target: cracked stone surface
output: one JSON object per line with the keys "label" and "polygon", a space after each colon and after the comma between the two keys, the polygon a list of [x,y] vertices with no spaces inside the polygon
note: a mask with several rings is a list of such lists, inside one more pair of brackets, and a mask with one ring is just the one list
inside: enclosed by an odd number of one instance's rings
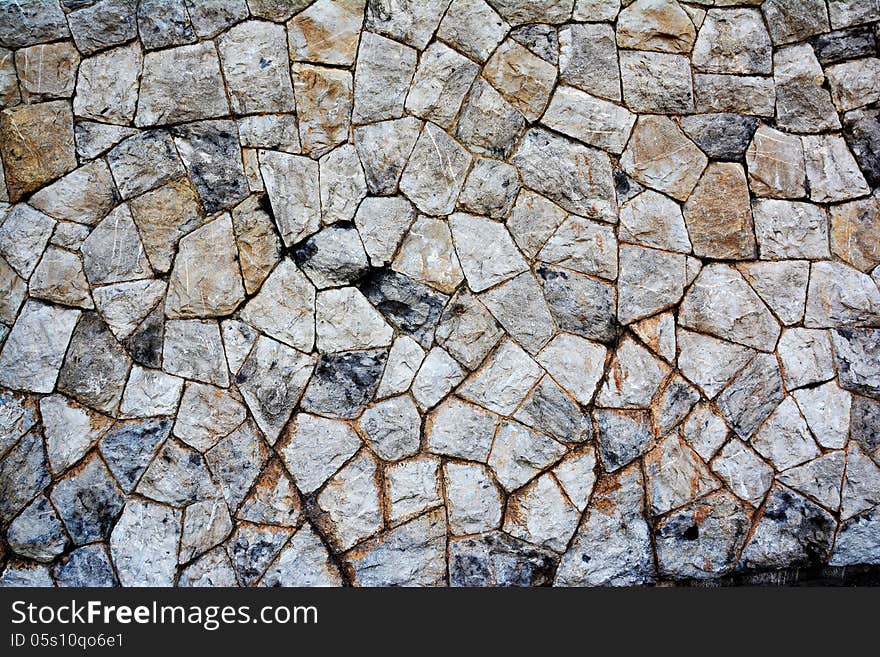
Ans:
{"label": "cracked stone surface", "polygon": [[777,571],[880,566],[880,5],[870,0],[420,0],[25,0],[0,4],[0,586],[642,586],[771,576]]}

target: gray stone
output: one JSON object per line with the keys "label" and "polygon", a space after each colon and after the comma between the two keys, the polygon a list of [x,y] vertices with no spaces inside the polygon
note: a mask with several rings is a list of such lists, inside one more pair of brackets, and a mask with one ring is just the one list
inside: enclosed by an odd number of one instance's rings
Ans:
{"label": "gray stone", "polygon": [[810,284],[808,289],[805,322],[805,326],[813,328],[854,327],[876,325],[880,319],[880,291],[870,277],[841,263],[828,261],[814,263],[811,268]]}
{"label": "gray stone", "polygon": [[85,7],[71,12],[68,16],[68,22],[73,37],[79,50],[85,54],[90,54],[95,51],[125,42],[137,36],[136,13],[136,2],[132,0],[100,0]]}
{"label": "gray stone", "polygon": [[479,157],[474,164],[466,180],[465,185],[459,197],[458,202],[464,209],[473,213],[491,217],[495,219],[501,219],[509,214],[520,188],[517,170],[514,166],[498,161]]}
{"label": "gray stone", "polygon": [[39,431],[35,429],[25,434],[14,448],[7,451],[0,465],[0,521],[8,523],[42,490],[50,483],[51,477],[47,470],[43,446]]}
{"label": "gray stone", "polygon": [[800,40],[818,33],[826,32],[830,29],[826,4],[820,0],[798,0],[794,1],[776,0],[769,0],[761,6],[765,19],[770,29],[770,34],[774,44],[779,45]]}
{"label": "gray stone", "polygon": [[734,438],[725,445],[711,463],[712,469],[727,485],[735,495],[755,506],[759,506],[773,482],[774,471],[772,467],[760,458],[746,443]]}
{"label": "gray stone", "polygon": [[315,359],[270,338],[260,336],[250,354],[235,378],[243,397],[257,424],[266,436],[270,444],[274,444],[300,398],[313,371]]}
{"label": "gray stone", "polygon": [[558,459],[564,454],[564,447],[551,439],[516,422],[506,421],[501,424],[493,443],[488,462],[498,481],[505,490],[512,491],[521,487]]}
{"label": "gray stone", "polygon": [[777,125],[786,130],[801,132],[816,132],[839,129],[841,125],[833,106],[829,92],[822,87],[824,76],[813,49],[807,44],[780,49],[774,56],[774,76],[776,88],[777,118]]}
{"label": "gray stone", "polygon": [[12,48],[18,48],[36,43],[51,41],[69,36],[69,31],[64,14],[57,2],[47,2],[43,0],[21,0],[0,7],[0,45]]}
{"label": "gray stone", "polygon": [[649,450],[654,439],[654,434],[650,420],[650,414],[645,411],[639,411],[608,409],[595,409],[593,413],[596,425],[602,463],[608,472],[615,472]]}
{"label": "gray stone", "polygon": [[[416,68],[416,50],[371,32],[364,32],[361,36],[361,40],[356,64],[354,104],[352,116],[352,123],[359,124],[397,118],[403,115],[404,105],[408,88]],[[367,26],[371,25],[368,12]]]}
{"label": "gray stone", "polygon": [[754,226],[762,259],[820,259],[830,257],[828,246],[828,218],[823,208],[812,204],[769,199],[756,201],[753,206]]}
{"label": "gray stone", "polygon": [[228,113],[229,108],[224,90],[218,57],[213,42],[202,43],[147,53],[144,60],[141,90],[135,124],[140,127],[217,117]]}
{"label": "gray stone", "polygon": [[524,184],[573,213],[589,218],[601,219],[611,222],[616,206],[610,161],[607,154],[540,129],[532,129],[524,137],[511,161],[519,168]]}
{"label": "gray stone", "polygon": [[365,28],[404,42],[420,50],[424,50],[449,4],[449,0],[402,0],[394,5],[389,5],[381,0],[367,0]]}
{"label": "gray stone", "polygon": [[450,127],[458,113],[465,96],[479,71],[479,67],[467,58],[439,42],[433,42],[421,55],[406,101],[405,107],[409,112],[426,120],[430,120],[444,128]]}
{"label": "gray stone", "polygon": [[80,545],[107,538],[124,503],[124,498],[110,472],[99,457],[95,454],[71,470],[53,486],[51,499],[74,543]]}
{"label": "gray stone", "polygon": [[9,265],[24,279],[30,278],[38,264],[55,227],[56,223],[53,219],[27,205],[16,205],[6,216],[0,228],[0,253]]}
{"label": "gray stone", "polygon": [[93,293],[96,305],[103,318],[118,339],[125,339],[131,336],[151,311],[158,306],[165,293],[165,281],[151,279],[143,280],[119,283],[96,288]]}
{"label": "gray stone", "polygon": [[361,444],[357,435],[347,423],[299,412],[285,431],[283,438],[278,444],[280,456],[291,473],[299,489],[307,494],[316,490],[346,462],[359,448]]}
{"label": "gray stone", "polygon": [[415,404],[410,396],[398,396],[383,401],[367,409],[362,415],[358,422],[359,427],[378,456],[386,461],[395,461],[415,454],[419,451],[420,439],[421,417]]}
{"label": "gray stone", "polygon": [[737,555],[747,536],[751,519],[750,511],[733,496],[726,492],[718,492],[669,515],[659,525],[655,533],[657,549],[658,568],[662,574],[677,579],[708,579],[730,572],[736,564]]}
{"label": "gray stone", "polygon": [[119,585],[117,578],[112,566],[105,545],[90,545],[76,549],[57,563],[53,570],[53,575],[59,587],[114,587]]}
{"label": "gray stone", "polygon": [[152,277],[152,271],[137,229],[128,206],[123,204],[112,211],[100,222],[82,244],[81,250],[83,257],[85,274],[91,285],[122,282]]}
{"label": "gray stone", "polygon": [[548,548],[558,552],[564,552],[580,521],[580,513],[564,495],[558,482],[548,473],[510,495],[505,515],[504,530],[513,536],[544,548]]}
{"label": "gray stone", "polygon": [[316,587],[341,586],[343,581],[337,566],[319,537],[309,524],[305,524],[281,551],[276,560],[268,569],[260,582],[260,586],[286,586]]}
{"label": "gray stone", "polygon": [[779,261],[775,262],[752,262],[739,269],[746,279],[781,322],[786,325],[798,324],[803,318],[807,295],[807,286],[810,270],[809,263],[804,261]]}
{"label": "gray stone", "polygon": [[402,197],[366,197],[358,208],[354,221],[364,248],[373,266],[380,267],[390,263],[403,237],[415,218],[415,210],[408,200]]}
{"label": "gray stone", "polygon": [[416,341],[406,335],[396,338],[389,353],[386,366],[376,394],[376,399],[382,399],[392,395],[402,393],[408,390],[420,367],[425,357],[425,352]]}
{"label": "gray stone", "polygon": [[[357,230],[346,225],[331,225],[295,247],[294,255],[302,270],[318,289],[352,284],[368,271],[369,263]],[[269,317],[262,318],[262,323],[272,320],[267,306],[260,309]],[[284,293],[289,294],[291,285],[284,285]]]}
{"label": "gray stone", "polygon": [[139,85],[143,56],[140,46],[136,43],[98,54],[86,59],[80,64],[76,84],[76,93],[73,104],[74,114],[79,117],[121,124],[128,124],[133,120],[138,100]]}
{"label": "gray stone", "polygon": [[230,509],[236,510],[244,500],[268,458],[269,454],[260,437],[259,432],[246,423],[223,439],[205,453],[205,459],[221,490]]}
{"label": "gray stone", "polygon": [[157,49],[170,46],[182,45],[194,42],[196,38],[195,32],[187,11],[184,0],[142,0],[139,4],[137,13],[138,33],[146,49]]}
{"label": "gray stone", "polygon": [[534,276],[529,270],[480,295],[482,300],[507,333],[521,344],[529,353],[534,355],[544,346],[555,331],[553,319],[542,292]]}
{"label": "gray stone", "polygon": [[279,553],[293,533],[293,529],[288,527],[279,527],[268,525],[259,525],[248,523],[240,523],[237,527],[226,547],[232,566],[239,581],[246,586],[251,586],[258,581]]}
{"label": "gray stone", "polygon": [[423,455],[387,465],[384,470],[385,484],[385,497],[389,518],[392,523],[408,519],[442,503],[440,488],[440,460],[435,457]]}
{"label": "gray stone", "polygon": [[794,565],[807,566],[825,562],[830,555],[835,527],[835,521],[828,512],[803,497],[777,484],[771,491],[767,502],[757,521],[757,526],[743,551],[740,563],[741,567],[751,569],[770,569]]}
{"label": "gray stone", "polygon": [[500,532],[492,532],[477,536],[450,540],[449,549],[449,571],[450,585],[458,587],[479,587],[496,586],[503,587],[526,586],[545,586],[552,583],[552,574],[555,569],[556,557],[551,551],[540,549]]}
{"label": "gray stone", "polygon": [[389,351],[381,350],[357,351],[320,355],[314,374],[303,396],[302,407],[306,411],[325,414],[334,417],[352,418],[360,414],[366,405],[375,394]]}
{"label": "gray stone", "polygon": [[780,132],[763,125],[756,131],[746,154],[750,186],[754,194],[759,197],[786,198],[800,198],[806,194],[805,181],[806,174],[803,145],[799,137]]}
{"label": "gray stone", "polygon": [[699,37],[694,45],[693,62],[695,70],[719,74],[769,74],[773,71],[772,50],[771,42],[760,13],[757,9],[739,8],[735,9],[710,9],[699,31]]}
{"label": "gray stone", "polygon": [[644,190],[622,205],[619,212],[620,226],[619,234],[621,241],[629,242],[649,247],[684,253],[689,253],[692,247],[680,206],[670,198],[651,190]]}
{"label": "gray stone", "polygon": [[206,383],[210,383],[224,387],[229,385],[229,377],[219,328],[216,322],[197,320],[173,320],[166,322],[162,353],[164,368],[168,373]]}
{"label": "gray stone", "polygon": [[368,192],[363,169],[354,146],[347,144],[337,148],[323,156],[319,163],[321,210],[322,221],[325,225],[340,222],[349,222],[354,218],[359,204]]}
{"label": "gray stone", "polygon": [[460,52],[484,63],[509,30],[509,25],[483,0],[453,0],[442,19],[436,36],[449,43]]}
{"label": "gray stone", "polygon": [[401,243],[398,253],[392,264],[394,270],[447,293],[453,293],[464,278],[455,249],[448,221],[421,216],[417,219]]}
{"label": "gray stone", "polygon": [[567,443],[580,443],[592,437],[592,426],[589,419],[563,390],[550,377],[545,376],[531,392],[514,415],[515,419],[534,428],[542,430],[558,440]]}
{"label": "gray stone", "polygon": [[603,342],[610,342],[616,334],[616,304],[614,286],[568,271],[543,265],[537,269],[538,281],[542,288],[552,316],[561,330],[567,331],[589,339],[593,339]]}
{"label": "gray stone", "polygon": [[870,511],[849,520],[842,524],[837,536],[834,550],[831,556],[830,564],[836,566],[842,566],[862,564],[877,564],[880,560],[880,544],[878,544],[878,522],[880,522],[880,509],[875,508]]}
{"label": "gray stone", "polygon": [[641,247],[624,245],[620,249],[620,271],[618,279],[618,319],[621,324],[628,324],[661,311],[677,303],[684,293],[685,283],[685,256]]}
{"label": "gray stone", "polygon": [[141,478],[136,488],[136,492],[153,500],[178,507],[186,506],[199,502],[209,501],[219,496],[219,492],[210,475],[203,457],[191,448],[178,441],[170,439],[163,444]]}
{"label": "gray stone", "polygon": [[42,562],[50,562],[65,551],[68,541],[61,521],[45,496],[41,495],[24,509],[8,527],[6,537],[11,549],[19,555]]}
{"label": "gray stone", "polygon": [[279,460],[273,459],[268,464],[258,478],[236,514],[239,519],[259,524],[270,524],[286,526],[296,526],[301,516],[301,505],[296,488]]}
{"label": "gray stone", "polygon": [[455,131],[456,137],[473,150],[490,156],[503,157],[509,155],[525,126],[525,117],[516,109],[497,91],[480,76],[475,82],[460,114]]}
{"label": "gray stone", "polygon": [[46,214],[57,219],[93,225],[105,216],[118,203],[118,195],[109,168],[104,161],[98,160],[77,169],[36,193],[29,200],[29,205]]}
{"label": "gray stone", "polygon": [[832,379],[835,374],[830,336],[828,332],[813,329],[793,328],[784,331],[778,345],[778,351],[787,388],[791,390]]}
{"label": "gray stone", "polygon": [[100,452],[110,470],[123,490],[128,493],[133,489],[150,462],[156,449],[170,434],[172,424],[171,420],[151,418],[118,423],[109,430],[100,442]]}
{"label": "gray stone", "polygon": [[744,439],[751,438],[760,425],[783,399],[782,380],[777,359],[769,354],[758,354],[737,375],[717,399],[718,406],[725,418],[732,426],[737,435]]}
{"label": "gray stone", "polygon": [[151,130],[135,134],[123,140],[108,153],[107,160],[123,199],[129,199],[183,175],[184,171],[176,150],[174,142],[166,131],[158,130]]}
{"label": "gray stone", "polygon": [[454,209],[456,200],[464,184],[467,171],[472,161],[472,157],[459,143],[439,128],[429,123],[425,127],[415,146],[400,180],[400,190],[423,212],[430,215],[450,215]]}
{"label": "gray stone", "polygon": [[177,561],[177,546],[181,531],[181,512],[150,502],[131,500],[126,506],[110,537],[110,549],[122,586],[169,586],[173,584]]}
{"label": "gray stone", "polygon": [[472,534],[497,528],[501,521],[502,511],[502,499],[488,469],[484,465],[448,462],[443,465],[444,488],[446,497],[448,519],[450,531],[454,535]]}
{"label": "gray stone", "polygon": [[667,366],[631,337],[626,337],[621,342],[611,362],[609,374],[600,390],[597,400],[597,404],[604,407],[623,408],[647,408],[669,370]]}
{"label": "gray stone", "polygon": [[724,388],[727,383],[755,354],[754,350],[743,346],[720,340],[709,336],[679,328],[676,333],[679,348],[678,363],[681,373],[700,388],[708,398],[713,398]]}
{"label": "gray stone", "polygon": [[634,51],[623,51],[620,55],[620,63],[624,101],[630,109],[639,112],[680,113],[685,114],[693,111],[694,95],[690,63],[686,57],[680,55]]}
{"label": "gray stone", "polygon": [[[289,18],[291,14],[296,14],[287,25],[290,60],[295,61],[310,61],[320,63],[339,65],[350,65],[354,63],[363,21],[364,0],[345,0],[341,2],[330,0],[320,0],[311,4],[308,0],[301,0],[290,6],[291,2],[277,2],[278,7],[267,8],[258,14],[251,1],[251,13],[262,17],[276,20]],[[299,11],[306,5],[311,5],[303,11]],[[327,38],[330,33],[334,38]]]}
{"label": "gray stone", "polygon": [[832,202],[845,201],[870,193],[870,189],[856,161],[843,138],[837,135],[828,135],[824,136],[807,136],[803,137],[807,178],[810,186],[810,199],[817,202]]}
{"label": "gray stone", "polygon": [[84,404],[103,412],[113,414],[118,408],[131,365],[131,359],[104,322],[96,313],[89,312],[84,314],[73,333],[64,363],[58,378],[57,389]]}
{"label": "gray stone", "polygon": [[285,343],[304,352],[311,352],[315,338],[315,288],[292,260],[284,258],[264,282],[258,294],[250,299],[241,312],[241,318],[256,328]]}
{"label": "gray stone", "polygon": [[437,454],[485,462],[489,454],[498,419],[496,415],[476,406],[453,397],[446,400],[426,417],[425,426],[426,450]]}
{"label": "gray stone", "polygon": [[742,159],[756,129],[759,121],[754,117],[744,116],[728,113],[718,113],[689,116],[682,118],[682,127],[685,133],[708,155],[713,159],[737,161]]}
{"label": "gray stone", "polygon": [[365,451],[352,460],[335,475],[320,492],[316,499],[316,505],[320,515],[318,519],[318,526],[329,534],[328,538],[335,547],[342,550],[348,549],[381,529],[383,523],[376,480],[376,472],[377,464],[374,457]]}
{"label": "gray stone", "polygon": [[356,127],[353,132],[355,146],[364,169],[368,189],[371,194],[386,195],[395,193],[401,175],[419,136],[422,123],[413,116]]}
{"label": "gray stone", "polygon": [[461,290],[450,302],[444,310],[439,320],[436,333],[436,339],[439,344],[467,368],[472,370],[478,367],[489,352],[501,338],[503,334],[501,329],[485,306],[475,297],[466,290]]}

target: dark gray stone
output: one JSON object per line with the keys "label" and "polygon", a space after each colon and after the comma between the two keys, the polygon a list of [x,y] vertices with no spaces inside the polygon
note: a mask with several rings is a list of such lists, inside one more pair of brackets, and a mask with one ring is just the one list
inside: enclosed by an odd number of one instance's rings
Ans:
{"label": "dark gray stone", "polygon": [[880,329],[854,329],[844,328],[834,330],[832,336],[840,386],[846,389],[880,399]]}
{"label": "dark gray stone", "polygon": [[196,42],[196,35],[188,14],[183,0],[141,0],[139,5],[137,18],[140,38],[146,49],[154,49]]}
{"label": "dark gray stone", "polygon": [[834,31],[817,37],[814,42],[813,46],[818,59],[823,65],[866,56],[876,55],[877,42],[870,26],[859,26],[852,28]]}
{"label": "dark gray stone", "polygon": [[644,190],[644,187],[630,177],[620,168],[615,168],[613,174],[614,183],[618,201],[618,204],[622,204],[632,199]]}
{"label": "dark gray stone", "polygon": [[371,350],[324,354],[320,356],[315,372],[305,392],[301,405],[304,410],[333,417],[352,418],[358,416],[375,393],[388,355],[387,350]]}
{"label": "dark gray stone", "polygon": [[509,34],[512,39],[524,46],[534,54],[555,66],[558,62],[558,54],[559,50],[558,35],[556,27],[544,24],[529,24],[515,29]]}
{"label": "dark gray stone", "polygon": [[861,443],[869,453],[873,453],[880,448],[880,401],[854,395],[851,408],[851,423],[850,427],[851,437]]}
{"label": "dark gray stone", "polygon": [[227,550],[238,578],[243,585],[248,586],[255,583],[278,554],[287,540],[293,532],[292,528],[241,523],[236,530],[229,542]]}
{"label": "dark gray stone", "polygon": [[837,537],[834,551],[831,558],[831,565],[840,566],[880,564],[880,507],[876,507],[843,523]]}
{"label": "dark gray stone", "polygon": [[558,558],[552,552],[538,548],[500,532],[492,532],[477,536],[452,540],[449,546],[449,569],[450,585],[457,587],[496,587],[551,586]]}
{"label": "dark gray stone", "polygon": [[95,454],[70,472],[54,486],[51,495],[52,502],[58,510],[73,541],[79,545],[108,538],[113,525],[124,504],[124,497],[107,468],[98,456]]}
{"label": "dark gray stone", "polygon": [[99,544],[94,544],[79,548],[61,560],[54,568],[53,574],[59,587],[113,587],[118,586],[118,581],[112,568],[104,546]]}
{"label": "dark gray stone", "polygon": [[118,343],[110,330],[97,313],[90,312],[84,314],[74,331],[64,364],[60,372],[57,385],[58,390],[94,409],[111,414],[115,412],[121,399],[131,364],[131,360],[122,346]]}
{"label": "dark gray stone", "polygon": [[398,330],[410,335],[425,347],[430,347],[441,313],[449,297],[404,275],[388,269],[380,269],[374,271],[362,280],[359,287],[363,294],[382,314],[388,322]]}
{"label": "dark gray stone", "polygon": [[18,0],[16,1],[0,2],[0,45],[11,48],[17,48],[64,38],[70,34],[65,16],[58,4],[57,0]]}
{"label": "dark gray stone", "polygon": [[125,492],[130,492],[138,481],[149,463],[158,445],[168,437],[172,427],[171,419],[145,419],[118,423],[105,435],[100,444],[100,450],[109,468]]}
{"label": "dark gray stone", "polygon": [[577,405],[549,376],[545,376],[529,395],[514,416],[518,420],[550,435],[564,442],[582,442],[592,437],[592,426],[588,418]]}
{"label": "dark gray stone", "polygon": [[190,124],[174,129],[173,133],[182,160],[200,198],[205,211],[209,215],[235,206],[248,195],[249,189],[242,162],[237,128],[235,122],[224,120],[209,120]]}
{"label": "dark gray stone", "polygon": [[162,304],[144,319],[132,335],[128,337],[124,343],[130,355],[134,361],[146,367],[155,368],[161,367],[161,362],[164,333],[164,316]]}
{"label": "dark gray stone", "polygon": [[33,430],[25,435],[0,463],[0,523],[6,523],[12,518],[37,494],[50,483],[51,479],[47,470],[42,440],[38,430]]}
{"label": "dark gray stone", "polygon": [[880,186],[880,108],[853,110],[844,116],[843,122],[845,138],[863,173],[867,182],[873,187]]}
{"label": "dark gray stone", "polygon": [[682,129],[711,159],[738,161],[743,158],[746,150],[757,128],[758,118],[728,113],[719,113],[688,116],[682,119]]}
{"label": "dark gray stone", "polygon": [[614,286],[568,270],[542,265],[537,269],[538,279],[551,312],[560,329],[603,342],[610,342],[616,337],[616,303]]}
{"label": "dark gray stone", "polygon": [[137,37],[136,10],[136,0],[100,0],[90,6],[72,12],[67,17],[71,32],[78,49],[85,55],[111,46],[120,44]]}
{"label": "dark gray stone", "polygon": [[601,457],[605,469],[610,472],[617,470],[647,451],[653,442],[654,436],[651,425],[649,411],[606,409],[595,409],[593,413],[596,425]]}

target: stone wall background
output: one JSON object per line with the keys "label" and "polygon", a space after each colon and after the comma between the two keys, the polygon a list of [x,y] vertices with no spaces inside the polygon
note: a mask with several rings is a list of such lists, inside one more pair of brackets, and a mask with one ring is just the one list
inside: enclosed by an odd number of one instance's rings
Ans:
{"label": "stone wall background", "polygon": [[642,585],[660,582],[783,580],[792,569],[880,565],[880,3],[873,0],[219,0],[16,0],[0,7],[0,585]]}

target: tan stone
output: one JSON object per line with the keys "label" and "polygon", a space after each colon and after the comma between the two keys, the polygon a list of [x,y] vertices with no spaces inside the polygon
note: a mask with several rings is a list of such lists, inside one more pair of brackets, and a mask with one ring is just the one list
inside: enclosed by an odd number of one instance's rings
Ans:
{"label": "tan stone", "polygon": [[622,48],[627,48],[676,53],[687,53],[691,51],[696,37],[696,31],[693,24],[684,9],[674,0],[639,0],[619,13],[617,25],[617,43]]}
{"label": "tan stone", "polygon": [[9,197],[13,202],[75,168],[77,164],[75,152],[72,114],[69,103],[62,101],[55,101],[45,103],[19,106],[5,110],[0,115],[0,150],[3,160]]}
{"label": "tan stone", "polygon": [[345,142],[348,136],[353,98],[353,85],[351,72],[335,69],[306,65],[292,65],[294,90],[303,153],[319,157],[330,150],[336,145]]}
{"label": "tan stone", "polygon": [[318,0],[307,9],[293,17],[287,25],[290,60],[295,61],[305,61],[339,65],[350,65],[354,63],[362,25],[365,0]]}
{"label": "tan stone", "polygon": [[240,263],[245,288],[248,294],[255,293],[280,259],[281,242],[273,226],[271,217],[260,207],[258,197],[254,196],[244,201],[232,211],[233,223],[239,253]]}
{"label": "tan stone", "polygon": [[803,147],[799,137],[782,133],[766,126],[760,126],[756,132],[746,154],[751,189],[756,196],[779,198],[798,198],[805,195],[805,167]]}
{"label": "tan stone", "polygon": [[724,259],[751,259],[757,256],[748,186],[743,168],[739,163],[713,163],[708,166],[696,188],[684,207],[684,216],[695,254],[701,257]]}
{"label": "tan stone", "polygon": [[832,253],[858,269],[868,271],[880,263],[880,207],[876,198],[867,198],[832,207],[830,211],[831,221],[831,245]]}
{"label": "tan stone", "polygon": [[175,249],[180,238],[201,225],[203,220],[199,212],[199,202],[195,191],[186,178],[181,178],[131,200],[129,204],[133,219],[139,230],[146,254],[153,268],[160,272],[166,272],[170,269]]}
{"label": "tan stone", "polygon": [[509,40],[502,44],[489,60],[483,70],[483,75],[504,97],[510,104],[520,111],[531,121],[537,120],[543,112],[548,102],[556,77],[556,68],[551,64],[541,59],[516,42]]}
{"label": "tan stone", "polygon": [[166,315],[172,318],[211,317],[229,314],[244,300],[244,291],[237,259],[237,252],[231,218],[227,213],[181,239],[173,270],[170,277],[165,309]]}
{"label": "tan stone", "polygon": [[638,121],[626,149],[621,158],[621,165],[627,173],[640,183],[670,195],[679,200],[683,201],[687,199],[696,185],[708,161],[706,155],[691,141],[685,135],[671,118],[659,116],[642,116]]}

